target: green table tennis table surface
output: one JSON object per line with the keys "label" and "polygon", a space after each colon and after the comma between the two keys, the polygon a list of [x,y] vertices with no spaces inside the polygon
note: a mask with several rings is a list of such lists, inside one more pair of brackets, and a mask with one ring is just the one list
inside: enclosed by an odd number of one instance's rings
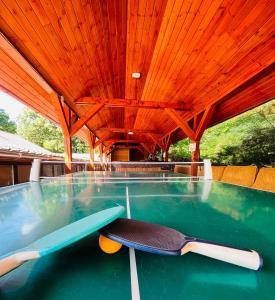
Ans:
{"label": "green table tennis table surface", "polygon": [[[116,180],[101,180],[98,173],[96,181],[93,172],[61,178],[43,180],[38,183],[28,183],[0,189],[0,255],[25,246],[37,239],[67,224],[99,211],[119,204],[126,207],[126,188],[128,186],[131,217],[135,219],[153,222],[174,228],[188,235],[245,248],[257,250],[264,258],[263,270],[257,272],[238,267],[198,255],[189,253],[181,257],[161,256],[135,251],[139,288],[141,299],[269,299],[275,299],[274,285],[275,279],[275,194],[217,182],[180,180],[174,175],[176,180],[166,179],[135,180],[119,179],[127,174],[115,174]],[[104,254],[98,246],[98,234],[94,234],[81,241],[58,252],[33,262],[29,262],[0,278],[0,299],[112,299],[132,299],[129,257],[129,249],[125,248],[113,255]]]}

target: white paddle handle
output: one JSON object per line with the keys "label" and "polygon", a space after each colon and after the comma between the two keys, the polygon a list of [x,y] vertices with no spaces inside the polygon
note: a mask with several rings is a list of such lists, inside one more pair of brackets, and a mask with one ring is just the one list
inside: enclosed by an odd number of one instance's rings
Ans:
{"label": "white paddle handle", "polygon": [[21,252],[13,254],[0,260],[0,276],[2,276],[7,273],[18,267],[25,262],[29,260],[32,260],[37,258],[40,257],[39,252],[37,251],[24,251],[26,252]]}
{"label": "white paddle handle", "polygon": [[182,255],[189,251],[229,263],[237,265],[243,267],[255,270],[259,270],[262,265],[262,259],[260,255],[256,251],[250,250],[243,250],[224,246],[205,242],[193,241],[195,242],[190,242],[183,247],[181,253]]}

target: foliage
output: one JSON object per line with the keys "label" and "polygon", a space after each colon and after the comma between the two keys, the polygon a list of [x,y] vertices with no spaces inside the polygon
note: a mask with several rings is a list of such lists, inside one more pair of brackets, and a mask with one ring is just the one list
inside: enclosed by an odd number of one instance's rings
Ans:
{"label": "foliage", "polygon": [[184,139],[186,140],[180,141],[171,146],[169,150],[169,158],[173,161],[190,161],[191,159],[191,153],[188,149],[188,147],[190,143],[189,139]]}
{"label": "foliage", "polygon": [[83,141],[76,137],[73,137],[72,140],[72,149],[73,153],[88,153],[88,150],[89,148],[87,143]]}
{"label": "foliage", "polygon": [[0,110],[0,130],[12,133],[15,133],[16,131],[16,126],[15,122],[11,121],[8,114],[3,110]]}
{"label": "foliage", "polygon": [[[17,133],[21,136],[30,141],[52,152],[59,153],[64,152],[63,135],[61,129],[43,117],[34,112],[27,109],[19,116],[18,120]],[[88,151],[88,147],[86,143],[80,140],[76,137],[73,137],[72,142],[73,153],[85,153]]]}
{"label": "foliage", "polygon": [[[275,123],[275,99],[261,106],[208,129],[205,131],[200,144],[200,154],[201,158],[208,158],[217,164],[261,164],[270,164],[273,154],[273,161],[274,159],[275,146],[274,143],[275,137],[274,133]],[[188,153],[188,148],[189,142],[187,138],[170,147],[170,156],[172,160],[190,160],[190,153]]]}
{"label": "foliage", "polygon": [[275,154],[275,128],[268,128],[260,129],[256,128],[242,141],[241,145],[237,146],[227,146],[219,152],[214,160],[214,162],[221,164],[248,165],[254,164],[259,166],[271,164],[274,162]]}

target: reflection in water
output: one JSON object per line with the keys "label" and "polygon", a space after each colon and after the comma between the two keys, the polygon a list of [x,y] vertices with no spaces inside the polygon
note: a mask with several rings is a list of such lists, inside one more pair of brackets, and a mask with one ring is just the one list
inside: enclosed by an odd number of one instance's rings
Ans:
{"label": "reflection in water", "polygon": [[[213,182],[212,190],[208,198],[207,204],[211,206],[214,209],[224,214],[237,221],[245,223],[255,230],[260,231],[262,235],[266,235],[266,226],[269,226],[270,222],[275,222],[275,205],[273,205],[275,198],[274,193],[265,192],[237,186],[215,182]],[[275,240],[275,235],[268,237]],[[259,226],[259,224],[263,225],[265,226]]]}
{"label": "reflection in water", "polygon": [[[142,183],[128,182],[132,216],[134,218],[157,223],[171,227],[189,235],[239,246],[248,246],[262,252],[267,266],[262,272],[257,273],[188,253],[185,257],[173,258],[161,257],[138,252],[137,260],[142,289],[151,291],[155,284],[156,300],[160,294],[167,299],[176,291],[176,299],[186,298],[186,295],[201,299],[208,296],[212,299],[212,293],[227,291],[226,299],[232,299],[236,294],[260,299],[260,295],[274,280],[273,272],[275,265],[273,253],[275,238],[272,234],[275,221],[274,194],[262,192],[214,182],[146,182]],[[0,190],[0,231],[5,243],[0,243],[0,255],[26,245],[44,235],[66,224],[100,210],[118,204],[125,205],[125,183],[114,182],[106,184],[102,181],[98,184],[89,176],[85,179],[75,176],[67,176],[65,180],[46,180],[39,183],[21,185],[21,188]],[[90,239],[85,246],[67,249],[63,252],[32,263],[28,263],[0,279],[0,288],[8,295],[10,289],[23,288],[13,292],[14,298],[23,298],[20,294],[29,289],[25,294],[34,299],[37,295],[32,295],[33,289],[46,291],[44,297],[54,296],[58,286],[63,291],[70,291],[81,286],[83,280],[95,280],[102,271],[102,278],[116,275],[119,282],[126,283],[121,281],[121,276],[129,277],[128,251],[107,257],[98,250],[97,239],[92,243]],[[113,269],[118,257],[122,257],[117,266],[126,266],[120,273]],[[61,285],[57,285],[53,274],[62,275]],[[87,288],[97,290],[100,286],[100,282],[96,282]],[[86,256],[82,255],[81,249],[85,250]],[[81,273],[87,271],[85,279]],[[76,288],[75,279],[80,284]],[[98,268],[93,268],[97,264]]]}
{"label": "reflection in water", "polygon": [[206,181],[202,183],[203,185],[203,189],[201,197],[202,202],[203,201],[207,201],[209,197],[211,191],[212,185],[212,181],[208,180],[210,181]]}
{"label": "reflection in water", "polygon": [[71,185],[51,184],[50,188],[39,182],[33,182],[23,186],[11,194],[7,191],[8,194],[1,193],[0,198],[0,205],[1,217],[0,224],[1,240],[6,242],[0,244],[0,255],[7,253],[26,246],[35,240],[69,223],[70,219],[72,203],[72,198]]}
{"label": "reflection in water", "polygon": [[190,274],[190,281],[198,283],[206,284],[219,285],[223,285],[227,287],[229,286],[242,287],[248,288],[255,289],[257,288],[258,282],[257,276],[255,272],[249,272],[246,270],[243,272],[236,273],[228,272],[214,272],[209,270],[209,272],[205,273],[200,271]]}

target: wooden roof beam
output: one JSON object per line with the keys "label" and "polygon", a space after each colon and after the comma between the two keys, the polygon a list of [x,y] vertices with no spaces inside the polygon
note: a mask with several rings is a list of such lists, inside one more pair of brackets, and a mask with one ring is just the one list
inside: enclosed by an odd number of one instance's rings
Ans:
{"label": "wooden roof beam", "polygon": [[[66,134],[71,134],[67,132],[69,125],[66,119],[66,116],[68,112],[67,108],[65,108],[65,104],[62,109],[62,104],[59,104],[56,100],[56,98],[60,99],[59,98],[58,94],[48,83],[43,77],[31,64],[12,44],[5,36],[1,31],[0,34],[0,48],[11,57],[14,62],[39,85],[43,89],[50,95],[51,101],[53,104],[57,115],[57,119],[62,129]],[[78,109],[75,104],[71,102],[64,102],[75,114],[81,118],[82,114],[80,114]],[[90,131],[96,136],[97,136],[93,130],[87,126]],[[64,119],[65,119],[67,127],[64,123]]]}
{"label": "wooden roof beam", "polygon": [[1,49],[10,56],[11,59],[21,68],[39,85],[49,94],[56,92],[53,89],[46,81],[35,69],[22,55],[9,41],[1,31],[0,33],[0,49]]}
{"label": "wooden roof beam", "polygon": [[200,140],[212,117],[215,109],[215,106],[213,105],[209,105],[206,109],[203,115],[201,120],[200,121],[195,134],[195,140],[198,141]]}
{"label": "wooden roof beam", "polygon": [[154,142],[163,150],[165,150],[165,145],[162,144],[160,140],[156,138],[153,134],[149,134],[149,135]]}
{"label": "wooden roof beam", "polygon": [[177,130],[181,128],[178,126],[177,126],[171,130],[163,135],[160,139],[161,140],[165,139],[165,137],[170,136]]}
{"label": "wooden roof beam", "polygon": [[163,150],[165,151],[169,151],[168,150],[170,146],[170,142],[171,134],[167,135],[164,139],[164,145],[165,145]]}
{"label": "wooden roof beam", "polygon": [[109,140],[105,140],[105,142],[109,142],[120,143],[135,143],[139,144],[142,143],[151,144],[153,143],[147,142],[142,142],[138,140],[131,140],[115,139],[111,139]]}
{"label": "wooden roof beam", "polygon": [[73,124],[71,128],[70,133],[71,137],[73,135],[79,130],[94,116],[103,108],[104,104],[105,103],[100,103],[98,104],[97,104],[87,111],[85,115],[84,115]]}
{"label": "wooden roof beam", "polygon": [[121,148],[136,149],[142,149],[144,148],[140,145],[130,145],[126,146],[122,145],[116,145],[116,148]]}
{"label": "wooden roof beam", "polygon": [[94,145],[94,148],[96,148],[101,144],[104,142],[106,142],[109,136],[109,133],[108,133],[106,134],[105,134],[96,141]]}
{"label": "wooden roof beam", "polygon": [[145,150],[146,151],[152,155],[153,154],[152,151],[148,145],[144,143],[140,143]]}
{"label": "wooden roof beam", "polygon": [[99,128],[95,131],[107,131],[111,132],[126,133],[132,132],[138,134],[158,134],[158,132],[153,130],[149,130],[143,129],[145,130],[140,129],[136,129],[132,128],[133,129],[123,128],[115,128],[101,127],[103,128]]}
{"label": "wooden roof beam", "polygon": [[173,109],[168,109],[168,107],[165,111],[170,117],[183,131],[190,139],[194,141],[195,139],[195,133],[190,127],[187,122],[183,121],[182,120],[180,116],[177,111]]}
{"label": "wooden roof beam", "polygon": [[114,144],[114,142],[112,142],[106,146],[103,151],[104,154],[107,153]]}
{"label": "wooden roof beam", "polygon": [[168,101],[164,102],[156,101],[142,101],[126,99],[117,98],[111,99],[107,99],[88,97],[83,97],[74,101],[74,103],[80,105],[95,104],[102,103],[104,100],[106,108],[107,107],[127,107],[136,108],[157,109],[161,109],[170,108],[178,110],[191,110],[192,106],[190,104],[184,103],[174,103],[174,104]]}
{"label": "wooden roof beam", "polygon": [[70,135],[69,128],[68,124],[67,123],[65,115],[62,104],[58,96],[54,93],[54,92],[50,94],[51,101],[55,109],[56,114],[58,118],[58,120],[62,129],[63,133],[67,135],[68,136]]}

